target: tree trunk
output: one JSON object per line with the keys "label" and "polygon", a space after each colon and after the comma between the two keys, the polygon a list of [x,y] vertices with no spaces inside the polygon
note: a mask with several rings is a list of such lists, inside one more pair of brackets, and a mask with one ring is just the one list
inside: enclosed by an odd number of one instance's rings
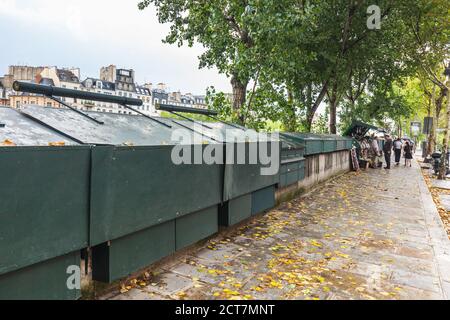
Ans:
{"label": "tree trunk", "polygon": [[248,82],[248,81],[242,82],[237,76],[233,75],[231,79],[232,90],[233,98],[233,110],[236,114],[239,120],[242,124],[245,124],[245,119],[243,111],[242,113],[242,108],[245,104],[246,100],[246,93]]}
{"label": "tree trunk", "polygon": [[336,134],[337,132],[336,121],[337,123],[337,84],[336,81],[333,85],[332,91],[330,99],[330,105],[329,126],[329,130],[330,134]]}
{"label": "tree trunk", "polygon": [[431,128],[430,129],[430,133],[428,139],[427,152],[427,156],[431,155],[435,151],[436,145],[436,132],[437,122],[436,124],[437,119],[436,112],[437,114],[435,95],[435,86],[433,86],[433,89],[431,99],[432,107],[431,105],[432,119],[433,119]]}
{"label": "tree trunk", "polygon": [[330,134],[337,134],[337,129],[336,124],[337,120],[336,101],[336,100],[331,104],[330,109],[330,129],[329,127]]}
{"label": "tree trunk", "polygon": [[328,81],[326,81],[323,85],[321,91],[316,99],[316,100],[313,105],[308,105],[305,126],[305,130],[306,128],[307,132],[311,132],[312,124],[316,112],[322,101],[325,96],[328,89]]}
{"label": "tree trunk", "polygon": [[446,124],[444,133],[443,148],[441,158],[440,166],[439,170],[438,179],[443,180],[445,180],[447,171],[447,156],[449,141],[450,118],[450,88],[447,88],[446,92],[447,96],[447,103],[446,120]]}
{"label": "tree trunk", "polygon": [[288,92],[288,104],[290,108],[290,113],[289,113],[287,121],[286,126],[287,131],[294,132],[297,130],[297,121],[294,103],[294,100],[292,92],[289,89]]}

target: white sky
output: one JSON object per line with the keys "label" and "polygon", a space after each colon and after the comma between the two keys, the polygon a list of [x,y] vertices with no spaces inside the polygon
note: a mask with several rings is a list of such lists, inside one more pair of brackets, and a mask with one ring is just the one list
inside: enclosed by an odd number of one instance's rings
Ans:
{"label": "white sky", "polygon": [[141,12],[137,8],[137,0],[0,0],[0,75],[6,73],[8,65],[21,64],[37,66],[56,65],[60,67],[81,67],[82,79],[88,76],[99,77],[99,67],[114,64],[121,68],[133,68],[136,72],[137,82],[167,83],[170,89],[174,91],[179,90],[196,94],[203,94],[208,86],[214,86],[219,90],[230,92],[231,88],[228,79],[223,75],[219,75],[216,70],[198,69],[198,56],[202,51],[200,46],[193,48],[179,48],[175,45],[162,44],[161,40],[167,34],[168,26],[159,24],[153,7]]}

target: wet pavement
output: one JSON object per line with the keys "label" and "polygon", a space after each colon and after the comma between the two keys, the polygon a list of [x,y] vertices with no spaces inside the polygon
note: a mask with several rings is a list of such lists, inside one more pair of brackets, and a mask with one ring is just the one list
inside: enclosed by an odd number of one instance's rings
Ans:
{"label": "wet pavement", "polygon": [[140,278],[123,285],[121,293],[115,292],[103,298],[124,300],[181,299],[412,299],[450,299],[450,243],[430,194],[422,176],[419,165],[414,161],[412,168],[394,167],[390,170],[378,169],[346,174],[328,182],[309,194],[281,205],[264,216],[256,217],[229,233],[220,235],[149,270]]}

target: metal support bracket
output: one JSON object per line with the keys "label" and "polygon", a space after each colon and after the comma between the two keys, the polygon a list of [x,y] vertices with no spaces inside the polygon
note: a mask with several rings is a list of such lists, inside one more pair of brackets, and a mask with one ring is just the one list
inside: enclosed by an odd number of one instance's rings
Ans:
{"label": "metal support bracket", "polygon": [[212,137],[208,136],[203,133],[197,131],[183,124],[178,122],[178,121],[172,119],[172,122],[176,123],[176,124],[193,132],[203,136],[207,137],[207,138],[219,143],[223,143],[225,142],[216,139]]}
{"label": "metal support bracket", "polygon": [[156,119],[141,112],[140,111],[133,108],[127,105],[123,104],[121,104],[124,108],[128,109],[141,115],[146,118],[147,118],[168,128],[173,128],[170,125]]}
{"label": "metal support bracket", "polygon": [[241,126],[231,123],[221,120],[216,117],[211,115],[206,115],[210,118],[214,120],[222,123],[244,131],[248,130],[247,129]]}
{"label": "metal support bracket", "polygon": [[169,111],[170,113],[175,115],[186,120],[191,122],[196,123],[208,129],[210,129],[212,130],[213,128],[204,124],[200,122],[185,116],[173,111]]}
{"label": "metal support bracket", "polygon": [[60,99],[56,98],[52,96],[47,96],[48,98],[53,100],[57,102],[75,112],[85,117],[90,119],[98,124],[102,125],[105,123],[93,117],[67,104]]}

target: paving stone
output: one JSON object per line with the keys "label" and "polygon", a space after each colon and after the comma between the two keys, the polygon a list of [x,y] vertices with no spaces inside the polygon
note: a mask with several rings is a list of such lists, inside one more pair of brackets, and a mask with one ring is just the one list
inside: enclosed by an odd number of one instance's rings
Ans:
{"label": "paving stone", "polygon": [[442,254],[436,256],[438,266],[439,270],[441,276],[443,281],[450,282],[450,255],[446,255]]}
{"label": "paving stone", "polygon": [[404,285],[415,288],[427,291],[438,293],[440,292],[440,285],[439,278],[420,274],[418,273],[408,272],[396,269],[392,271],[392,281],[400,285]]}
{"label": "paving stone", "polygon": [[396,291],[397,293],[396,299],[401,300],[439,300],[443,299],[441,293],[414,288],[403,285],[399,291]]}
{"label": "paving stone", "polygon": [[238,255],[242,253],[243,249],[242,247],[231,243],[223,246],[222,244],[216,246],[216,250],[212,250],[208,248],[203,248],[196,252],[195,252],[194,256],[202,259],[221,262],[228,261],[232,259]]}
{"label": "paving stone", "polygon": [[194,284],[193,280],[179,275],[171,272],[166,272],[152,279],[153,283],[146,287],[145,288],[146,291],[159,294],[165,296],[170,296],[182,291],[186,290],[188,288],[193,286]]}
{"label": "paving stone", "polygon": [[158,294],[152,293],[140,289],[136,289],[134,288],[129,291],[123,294],[120,294],[110,299],[113,300],[141,300],[139,301],[148,300],[167,300],[168,298]]}
{"label": "paving stone", "polygon": [[439,195],[439,196],[441,204],[445,209],[445,210],[450,211],[450,195],[442,194]]}
{"label": "paving stone", "polygon": [[433,179],[432,182],[432,186],[436,188],[447,190],[450,190],[450,181],[442,180]]}
{"label": "paving stone", "polygon": [[450,300],[450,282],[444,281],[443,284],[443,288],[442,288],[444,292],[445,298],[445,299]]}
{"label": "paving stone", "polygon": [[396,254],[409,257],[412,257],[425,260],[431,260],[433,257],[433,253],[430,247],[428,250],[423,250],[422,248],[418,248],[407,246],[401,246],[403,247],[399,247],[396,251]]}

